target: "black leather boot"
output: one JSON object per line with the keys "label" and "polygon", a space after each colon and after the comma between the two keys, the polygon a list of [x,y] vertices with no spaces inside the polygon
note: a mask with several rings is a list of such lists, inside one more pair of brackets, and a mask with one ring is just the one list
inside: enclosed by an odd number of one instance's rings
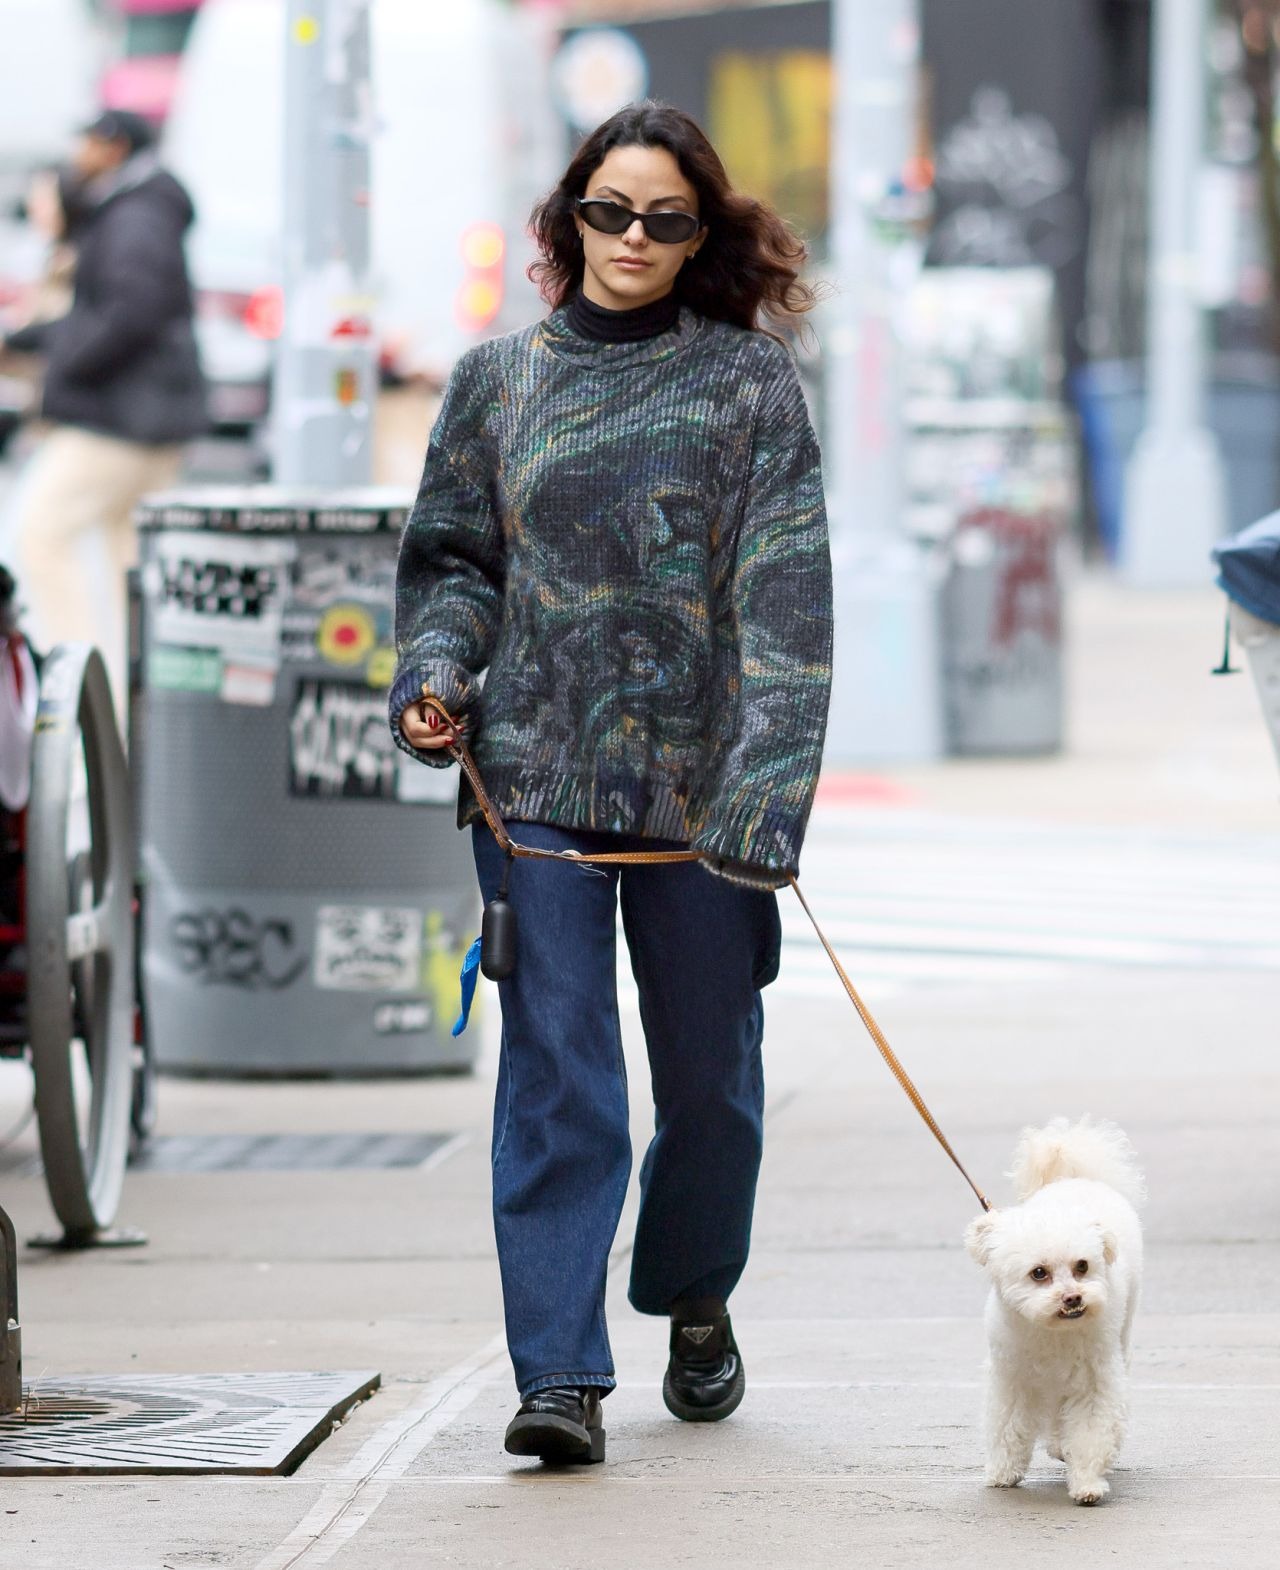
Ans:
{"label": "black leather boot", "polygon": [[605,1431],[602,1426],[600,1392],[594,1388],[563,1387],[539,1391],[523,1402],[506,1430],[505,1447],[508,1453],[523,1456],[536,1456],[548,1462],[602,1463],[605,1458]]}
{"label": "black leather boot", "polygon": [[681,1420],[695,1422],[715,1422],[727,1417],[739,1406],[745,1392],[745,1371],[734,1339],[729,1315],[722,1299],[681,1299],[671,1306],[670,1360],[663,1387],[663,1398],[668,1409]]}

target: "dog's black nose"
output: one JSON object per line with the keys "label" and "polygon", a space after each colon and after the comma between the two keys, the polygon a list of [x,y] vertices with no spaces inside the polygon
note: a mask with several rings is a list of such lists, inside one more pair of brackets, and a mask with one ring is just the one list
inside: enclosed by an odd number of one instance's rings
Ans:
{"label": "dog's black nose", "polygon": [[1063,1307],[1067,1309],[1075,1309],[1082,1305],[1083,1300],[1081,1295],[1073,1295],[1063,1298]]}

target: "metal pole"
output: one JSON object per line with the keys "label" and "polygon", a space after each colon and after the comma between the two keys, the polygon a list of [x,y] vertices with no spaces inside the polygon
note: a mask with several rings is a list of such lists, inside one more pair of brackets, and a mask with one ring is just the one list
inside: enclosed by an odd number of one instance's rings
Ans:
{"label": "metal pole", "polygon": [[0,1207],[0,1415],[6,1415],[21,1409],[23,1396],[22,1385],[21,1335],[18,1319],[17,1246],[13,1225],[7,1213]]}
{"label": "metal pole", "polygon": [[913,42],[915,0],[880,0],[874,7],[861,0],[838,0],[833,16],[836,84],[833,224],[840,304],[839,334],[832,362],[832,394],[838,434],[831,455],[838,509],[835,532],[842,541],[851,535],[892,540],[899,532],[903,495],[903,434],[900,413],[901,374],[897,319],[900,313],[890,272],[895,246],[875,231],[874,218],[893,180],[901,178],[911,153],[916,51]]}
{"label": "metal pole", "polygon": [[282,484],[331,487],[367,484],[372,474],[372,416],[377,384],[370,287],[369,213],[371,105],[370,78],[370,0],[287,0],[283,278],[286,313],[276,366],[274,395],[275,479]]}
{"label": "metal pole", "polygon": [[1211,0],[1156,0],[1150,174],[1150,228],[1146,423],[1127,471],[1121,546],[1121,563],[1128,582],[1140,587],[1196,586],[1210,581],[1209,551],[1224,531],[1226,516],[1225,488],[1218,446],[1204,421],[1205,336],[1202,311],[1197,296],[1197,200],[1204,149],[1206,35]]}
{"label": "metal pole", "polygon": [[837,298],[834,327],[829,337],[826,454],[832,485],[832,552],[835,577],[836,649],[826,761],[853,763],[933,758],[942,750],[937,590],[919,546],[904,531],[903,345],[900,324],[912,267],[912,242],[885,220],[889,196],[900,185],[912,150],[919,55],[918,0],[833,0],[833,43],[836,101],[832,156],[833,229]]}

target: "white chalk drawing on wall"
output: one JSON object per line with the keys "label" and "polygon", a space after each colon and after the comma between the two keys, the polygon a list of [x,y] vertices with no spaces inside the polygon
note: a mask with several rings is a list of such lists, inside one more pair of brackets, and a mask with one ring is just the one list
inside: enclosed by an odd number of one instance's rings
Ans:
{"label": "white chalk drawing on wall", "polygon": [[1071,260],[1083,245],[1084,217],[1081,201],[1070,191],[1074,168],[1062,149],[1055,128],[1045,116],[1034,113],[1015,114],[1009,95],[1001,88],[987,84],[974,92],[967,114],[945,132],[938,149],[936,181],[944,213],[930,240],[930,261],[943,265],[1021,266],[1037,263],[1057,268]]}

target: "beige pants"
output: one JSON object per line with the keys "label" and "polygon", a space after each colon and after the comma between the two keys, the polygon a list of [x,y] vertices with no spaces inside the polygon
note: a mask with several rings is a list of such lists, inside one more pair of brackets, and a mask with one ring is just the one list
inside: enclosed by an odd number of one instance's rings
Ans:
{"label": "beige pants", "polygon": [[[146,445],[68,427],[55,427],[38,448],[23,479],[16,523],[17,545],[23,598],[33,613],[32,632],[37,643],[46,648],[67,640],[90,640],[103,651],[118,710],[123,712],[126,690],[126,572],[138,560],[134,510],[144,493],[174,484],[181,471],[182,447]],[[107,582],[100,581],[84,557],[84,544],[97,532],[106,550]]]}

